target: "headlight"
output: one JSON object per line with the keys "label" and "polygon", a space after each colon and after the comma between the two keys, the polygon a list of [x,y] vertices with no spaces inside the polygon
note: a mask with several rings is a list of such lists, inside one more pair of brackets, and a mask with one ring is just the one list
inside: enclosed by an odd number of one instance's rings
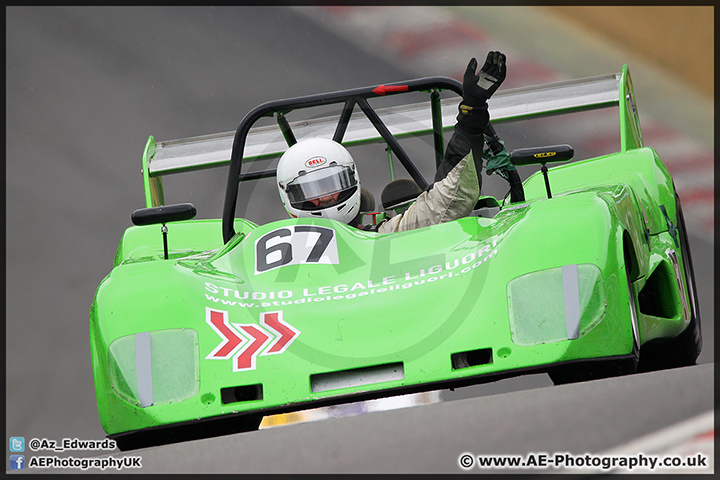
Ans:
{"label": "headlight", "polygon": [[589,331],[601,321],[606,309],[606,295],[601,270],[594,264],[577,264],[564,266],[531,273],[515,278],[508,283],[507,290],[510,324],[513,342],[518,345],[532,345],[578,338]]}
{"label": "headlight", "polygon": [[118,338],[109,345],[109,374],[113,389],[117,395],[131,403],[144,407],[175,402],[189,398],[197,394],[199,388],[197,332],[191,329],[174,329],[139,333]]}

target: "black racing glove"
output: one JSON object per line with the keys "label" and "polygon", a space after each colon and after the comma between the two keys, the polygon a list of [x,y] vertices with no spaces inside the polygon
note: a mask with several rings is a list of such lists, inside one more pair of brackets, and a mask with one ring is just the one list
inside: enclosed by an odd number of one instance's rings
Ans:
{"label": "black racing glove", "polygon": [[489,122],[489,115],[487,101],[495,92],[506,78],[506,56],[500,52],[490,51],[479,74],[476,74],[477,60],[473,57],[469,63],[463,78],[463,97],[459,107],[459,113],[457,118],[458,126],[472,134],[483,134]]}

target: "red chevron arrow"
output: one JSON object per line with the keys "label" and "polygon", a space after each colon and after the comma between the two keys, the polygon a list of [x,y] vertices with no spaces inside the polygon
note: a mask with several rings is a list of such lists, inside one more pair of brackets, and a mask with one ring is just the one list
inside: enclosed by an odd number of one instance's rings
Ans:
{"label": "red chevron arrow", "polygon": [[381,85],[372,90],[372,92],[378,95],[385,95],[386,93],[401,92],[408,92],[408,85],[395,85],[391,86]]}
{"label": "red chevron arrow", "polygon": [[236,324],[232,324],[237,328],[247,334],[251,339],[233,358],[233,371],[238,372],[236,371],[252,370],[256,368],[256,358],[259,352],[262,348],[270,339],[270,335],[257,325],[248,324],[244,325]]}
{"label": "red chevron arrow", "polygon": [[266,312],[261,314],[260,319],[261,324],[269,328],[279,335],[262,355],[277,354],[284,352],[287,348],[294,340],[300,332],[296,329],[282,320],[282,311],[276,312]]}
{"label": "red chevron arrow", "polygon": [[223,359],[230,358],[245,339],[237,335],[229,323],[228,318],[228,312],[214,310],[210,308],[206,308],[206,321],[216,332],[224,340],[205,358],[210,359]]}
{"label": "red chevron arrow", "polygon": [[282,311],[260,313],[260,321],[262,325],[229,323],[227,311],[215,310],[207,306],[206,311],[206,322],[221,338],[221,343],[204,358],[209,359],[228,359],[232,357],[233,371],[255,370],[257,355],[282,354],[301,332],[283,320]]}

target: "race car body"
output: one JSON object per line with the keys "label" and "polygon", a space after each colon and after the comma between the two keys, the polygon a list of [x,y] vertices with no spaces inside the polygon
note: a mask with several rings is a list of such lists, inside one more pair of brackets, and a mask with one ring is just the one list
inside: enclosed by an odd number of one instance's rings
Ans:
{"label": "race car body", "polygon": [[[160,143],[150,137],[143,160],[146,208],[134,214],[135,224],[123,234],[111,273],[102,281],[91,309],[90,332],[98,408],[103,428],[122,450],[256,429],[264,415],[353,401],[467,385],[530,372],[548,372],[557,383],[632,372],[647,359],[647,369],[659,366],[663,357],[679,365],[694,363],[701,343],[691,263],[680,205],[670,174],[655,151],[644,146],[627,66],[620,74],[500,92],[489,103],[493,123],[619,105],[622,151],[545,169],[547,163],[570,160],[565,145],[512,152],[515,165],[542,164],[544,168],[519,185],[519,193],[458,220],[399,233],[378,234],[324,219],[288,219],[259,225],[235,216],[239,183],[273,177],[273,170],[242,174],[243,162],[277,156],[298,138],[323,135],[349,146],[385,141],[421,188],[428,184],[395,140],[405,135],[433,134],[436,155],[442,155],[442,133],[452,127],[458,99],[438,100],[439,89],[461,94],[459,82],[441,77],[270,102],[248,113],[236,132]],[[229,173],[223,219],[192,220],[192,205],[164,205],[162,175],[228,165]],[[430,91],[430,104],[393,107],[377,114],[367,100],[380,95],[397,95],[410,91]],[[289,124],[284,116],[288,111],[336,102],[345,106],[338,118]],[[258,118],[276,116],[278,126],[250,128]],[[351,113],[359,105],[363,118]]]}

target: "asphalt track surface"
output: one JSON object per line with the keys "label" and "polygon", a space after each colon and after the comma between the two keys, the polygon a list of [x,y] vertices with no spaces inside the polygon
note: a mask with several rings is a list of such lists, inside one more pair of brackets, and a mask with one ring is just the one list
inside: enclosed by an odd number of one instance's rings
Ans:
{"label": "asphalt track surface", "polygon": [[[233,130],[247,111],[263,101],[414,78],[414,74],[284,7],[200,8],[12,7],[6,9],[7,46],[6,51],[6,199],[6,436],[59,440],[65,438],[104,439],[97,415],[88,340],[88,312],[98,283],[109,272],[121,233],[130,225],[130,212],[144,206],[139,157],[149,134],[164,140]],[[532,376],[444,393],[445,403],[309,423],[140,451],[144,472],[461,472],[456,462],[461,453],[587,452],[603,450],[713,408],[713,243],[690,234],[704,323],[705,345],[699,366],[554,388],[544,376]],[[200,217],[218,216],[222,204],[225,170],[166,181],[167,201],[191,201],[197,205]],[[256,188],[252,197],[256,205],[279,203],[272,188],[265,196]],[[272,206],[263,216],[282,218],[282,209]],[[488,184],[489,194],[503,196],[503,192]],[[73,452],[73,456],[91,456],[92,452]]]}

